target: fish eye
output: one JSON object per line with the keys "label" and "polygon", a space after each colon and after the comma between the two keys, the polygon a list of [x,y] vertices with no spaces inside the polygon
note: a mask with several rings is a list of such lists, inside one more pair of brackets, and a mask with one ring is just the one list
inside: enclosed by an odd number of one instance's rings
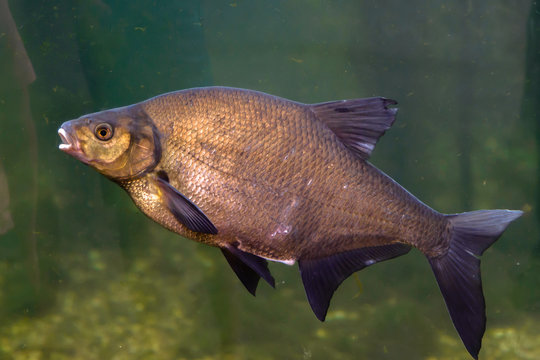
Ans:
{"label": "fish eye", "polygon": [[106,141],[112,138],[113,134],[113,130],[112,126],[107,123],[104,123],[97,125],[95,129],[95,135],[97,139],[104,141]]}

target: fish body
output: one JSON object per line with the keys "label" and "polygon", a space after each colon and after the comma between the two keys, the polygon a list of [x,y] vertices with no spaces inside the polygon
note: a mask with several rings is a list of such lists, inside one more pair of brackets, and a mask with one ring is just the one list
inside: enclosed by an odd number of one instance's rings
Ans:
{"label": "fish body", "polygon": [[[399,185],[347,148],[323,122],[317,120],[316,115],[308,106],[256,92],[223,88],[206,88],[167,94],[139,104],[154,122],[161,135],[164,157],[154,170],[166,172],[171,184],[199,207],[219,230],[217,235],[190,232],[168,212],[148,207],[147,193],[153,191],[148,184],[134,187],[133,182],[146,182],[140,178],[121,183],[128,191],[139,207],[153,219],[180,234],[216,246],[237,243],[240,249],[262,257],[282,261],[294,261],[300,258],[318,258],[361,247],[403,242],[422,247],[417,235],[420,228],[433,233],[435,239],[446,223],[443,217],[419,202]],[[409,228],[400,225],[406,218]],[[424,246],[426,251],[432,247]]]}
{"label": "fish body", "polygon": [[280,261],[289,264],[298,263],[310,305],[318,318],[324,320],[333,292],[345,278],[366,266],[404,254],[414,247],[426,255],[431,264],[455,326],[471,356],[477,357],[485,327],[484,300],[480,282],[479,257],[522,212],[506,210],[487,210],[451,215],[442,214],[428,207],[367,161],[377,141],[393,123],[397,109],[393,100],[382,98],[355,99],[308,105],[254,91],[221,87],[208,87],[171,92],[133,105],[92,114],[64,123],[59,130],[63,143],[60,148],[99,171],[125,189],[142,212],[168,229],[190,239],[220,248],[236,274],[249,291],[254,295],[260,277],[274,285],[266,260]]}

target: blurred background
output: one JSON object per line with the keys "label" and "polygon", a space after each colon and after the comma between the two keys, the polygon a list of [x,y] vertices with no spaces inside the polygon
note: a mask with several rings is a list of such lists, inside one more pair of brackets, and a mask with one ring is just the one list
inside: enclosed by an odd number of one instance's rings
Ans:
{"label": "blurred background", "polygon": [[165,92],[192,87],[222,85],[254,89],[306,103],[380,95],[398,100],[400,108],[395,126],[380,140],[370,161],[436,210],[451,213],[483,208],[521,209],[526,212],[483,257],[482,268],[488,318],[480,359],[540,359],[540,239],[539,235],[540,49],[540,4],[535,1],[326,1],[321,0],[275,1],[11,0],[0,0],[0,359],[408,359],[445,360],[470,358],[452,325],[428,263],[419,252],[371,267],[346,280],[335,294],[325,323],[318,322],[308,305],[296,266],[269,264],[278,284],[275,290],[261,282],[256,299],[247,293],[218,251],[172,234],[142,215],[120,188],[83,164],[59,151],[57,130],[62,122],[90,112],[135,103]]}

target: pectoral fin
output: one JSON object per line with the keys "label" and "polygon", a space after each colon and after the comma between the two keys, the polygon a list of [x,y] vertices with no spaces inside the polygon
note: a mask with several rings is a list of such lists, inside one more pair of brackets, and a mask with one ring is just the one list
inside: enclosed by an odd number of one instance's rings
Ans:
{"label": "pectoral fin", "polygon": [[240,250],[236,247],[232,245],[220,248],[229,264],[242,283],[251,294],[255,296],[256,288],[261,277],[273,287],[275,287],[275,281],[268,268],[268,265],[266,260],[257,256]]}
{"label": "pectoral fin", "polygon": [[184,225],[189,229],[193,231],[210,234],[217,234],[218,230],[201,210],[186,197],[177,190],[164,179],[157,177],[156,182],[163,195],[162,198],[168,208],[178,221]]}
{"label": "pectoral fin", "polygon": [[329,257],[318,259],[300,259],[298,263],[307,297],[313,311],[319,320],[324,321],[333,294],[340,284],[351,274],[377,262],[390,259],[405,254],[410,251],[410,246],[403,244],[393,244],[389,245],[362,248],[333,255]]}

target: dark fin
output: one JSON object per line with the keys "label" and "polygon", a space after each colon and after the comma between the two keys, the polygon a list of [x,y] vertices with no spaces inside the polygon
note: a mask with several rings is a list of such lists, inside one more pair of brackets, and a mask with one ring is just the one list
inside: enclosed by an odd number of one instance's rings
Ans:
{"label": "dark fin", "polygon": [[220,248],[227,261],[235,273],[242,283],[251,294],[255,296],[257,287],[260,277],[257,273],[237,257],[230,252],[227,248]]}
{"label": "dark fin", "polygon": [[158,170],[156,174],[158,177],[159,178],[163,180],[168,183],[169,183],[169,178],[167,172],[166,172],[162,170]]}
{"label": "dark fin", "polygon": [[298,262],[301,275],[307,297],[313,311],[319,320],[324,321],[326,316],[330,301],[334,292],[345,279],[355,272],[375,263],[397,257],[405,254],[409,252],[411,247],[407,245],[397,243],[395,244],[363,248],[337,254],[325,258],[313,260],[311,259],[300,259]]}
{"label": "dark fin", "polygon": [[438,257],[428,258],[445,301],[453,323],[466,348],[473,358],[477,360],[486,323],[485,304],[482,288],[480,269],[480,257],[485,250],[497,240],[511,222],[522,215],[522,211],[500,210],[482,210],[453,215],[447,215],[452,227],[449,249],[446,254]]}
{"label": "dark fin", "polygon": [[217,234],[218,232],[214,225],[198,207],[161,177],[156,178],[156,183],[164,194],[164,199],[168,208],[175,217],[175,218],[189,229],[193,231],[210,234]]}
{"label": "dark fin", "polygon": [[398,104],[393,100],[380,97],[368,98],[337,101],[323,103],[310,105],[312,110],[318,118],[326,124],[341,140],[344,144],[364,159],[369,158],[378,140],[393,124],[398,108],[388,108],[388,106]]}
{"label": "dark fin", "polygon": [[230,244],[229,246],[221,248],[222,251],[229,264],[240,280],[249,292],[255,296],[255,294],[259,279],[261,277],[273,287],[275,288],[275,281],[268,268],[267,260],[257,256],[240,250],[236,247]]}

